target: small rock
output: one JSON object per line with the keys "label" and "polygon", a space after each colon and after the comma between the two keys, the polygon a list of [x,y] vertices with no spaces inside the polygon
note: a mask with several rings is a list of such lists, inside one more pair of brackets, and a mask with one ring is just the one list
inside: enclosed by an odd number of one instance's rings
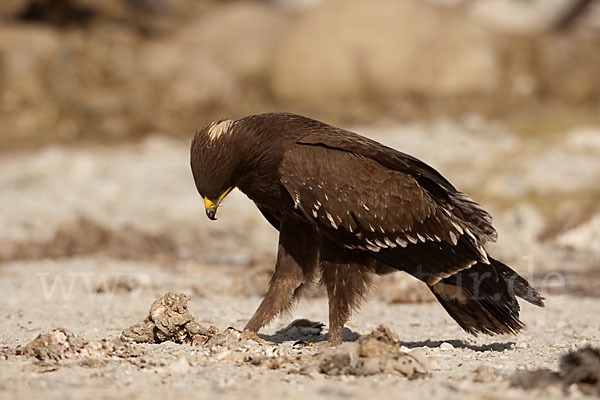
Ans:
{"label": "small rock", "polygon": [[454,349],[454,346],[451,344],[447,342],[443,342],[439,347],[441,351],[450,351]]}

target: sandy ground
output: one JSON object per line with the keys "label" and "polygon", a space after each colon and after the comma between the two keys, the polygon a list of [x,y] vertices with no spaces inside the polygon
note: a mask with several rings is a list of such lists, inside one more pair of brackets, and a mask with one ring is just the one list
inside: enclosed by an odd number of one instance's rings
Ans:
{"label": "sandy ground", "polygon": [[[297,372],[301,363],[284,365],[275,369],[246,362],[234,363],[207,355],[196,346],[171,343],[136,345],[145,352],[135,364],[131,359],[106,358],[100,366],[63,361],[53,371],[45,372],[43,366],[36,366],[35,359],[13,356],[0,363],[0,388],[6,397],[36,398],[43,394],[48,398],[114,396],[140,397],[192,395],[200,397],[247,398],[309,397],[360,398],[367,396],[395,397],[398,393],[439,398],[521,398],[525,395],[542,398],[563,396],[559,387],[525,393],[522,389],[510,388],[510,377],[519,369],[549,368],[556,371],[559,357],[568,350],[600,342],[600,315],[596,312],[598,299],[551,295],[544,310],[524,305],[522,316],[529,328],[516,337],[509,336],[473,338],[463,333],[436,303],[412,304],[385,304],[378,300],[366,301],[362,311],[346,326],[354,332],[365,335],[382,323],[398,334],[401,344],[409,349],[420,349],[425,355],[432,376],[413,380],[391,375],[330,377],[319,373],[304,375]],[[4,347],[24,346],[41,332],[63,326],[81,337],[91,340],[118,336],[123,329],[143,319],[154,299],[171,289],[194,293],[194,282],[202,282],[206,270],[199,265],[184,271],[165,272],[163,267],[144,263],[125,262],[97,257],[27,263],[19,262],[4,265],[2,271],[2,340]],[[214,325],[221,329],[231,326],[241,328],[260,301],[260,297],[234,296],[223,293],[207,296],[194,296],[190,304],[190,311],[202,326]],[[114,292],[97,293],[94,289],[104,278],[112,276],[134,277],[149,284],[140,286],[131,291],[117,288]],[[324,297],[301,302],[294,315],[317,321],[328,321]],[[65,277],[66,295],[58,286],[51,293],[51,284],[57,276]],[[264,333],[268,335],[285,326],[290,319],[274,322]],[[278,344],[266,341],[265,348],[290,347],[292,342]],[[316,350],[308,348],[302,356],[309,356]],[[573,397],[579,397],[579,392],[572,388]],[[71,280],[75,281],[69,294]]]}
{"label": "sandy ground", "polygon": [[170,343],[133,345],[134,356],[73,357],[57,361],[24,356],[18,353],[42,332],[61,327],[88,341],[119,337],[123,330],[146,317],[153,301],[168,291],[191,294],[189,310],[203,328],[213,325],[220,330],[242,327],[260,302],[274,259],[276,234],[243,195],[234,192],[220,210],[218,223],[207,222],[189,171],[186,144],[154,136],[138,144],[111,147],[48,148],[35,153],[4,154],[0,160],[0,294],[0,398],[172,397],[193,395],[202,398],[349,398],[415,396],[430,398],[561,398],[567,391],[574,399],[585,396],[576,387],[555,385],[529,390],[510,386],[515,372],[540,368],[558,369],[559,359],[564,352],[600,343],[600,316],[598,312],[600,212],[594,201],[600,176],[600,131],[593,128],[564,132],[548,143],[521,138],[498,126],[473,119],[457,123],[448,122],[361,131],[431,162],[461,188],[482,200],[495,216],[501,240],[490,250],[530,277],[548,300],[544,310],[522,303],[522,318],[528,328],[517,336],[469,337],[410,279],[398,274],[378,280],[378,287],[348,324],[347,339],[370,333],[382,323],[397,335],[403,350],[420,352],[428,376],[410,380],[394,374],[332,376],[302,367],[328,350],[318,346],[294,346],[295,339],[279,343],[272,335],[297,317],[327,323],[326,299],[319,295],[303,300],[292,315],[276,320],[263,331],[264,342],[253,343],[249,351],[261,353],[263,363],[233,356],[242,350]]}

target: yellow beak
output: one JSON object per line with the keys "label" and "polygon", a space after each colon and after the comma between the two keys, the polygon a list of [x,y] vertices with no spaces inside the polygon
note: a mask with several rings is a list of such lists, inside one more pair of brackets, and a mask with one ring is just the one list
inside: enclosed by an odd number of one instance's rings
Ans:
{"label": "yellow beak", "polygon": [[216,203],[206,197],[204,197],[204,201],[206,213],[208,218],[212,220],[216,220],[216,212],[218,207],[222,201],[226,196],[232,189],[234,187],[229,187],[226,191],[222,193]]}
{"label": "yellow beak", "polygon": [[205,197],[204,199],[205,209],[214,208],[218,207],[218,204],[216,204],[212,201]]}

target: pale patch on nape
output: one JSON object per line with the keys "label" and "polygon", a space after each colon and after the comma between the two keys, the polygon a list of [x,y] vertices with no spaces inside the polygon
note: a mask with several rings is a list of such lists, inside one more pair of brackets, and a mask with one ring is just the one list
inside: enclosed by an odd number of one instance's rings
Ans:
{"label": "pale patch on nape", "polygon": [[214,122],[209,126],[208,131],[208,135],[211,140],[212,141],[216,140],[224,134],[229,134],[232,127],[235,121],[231,120],[222,120],[224,121]]}

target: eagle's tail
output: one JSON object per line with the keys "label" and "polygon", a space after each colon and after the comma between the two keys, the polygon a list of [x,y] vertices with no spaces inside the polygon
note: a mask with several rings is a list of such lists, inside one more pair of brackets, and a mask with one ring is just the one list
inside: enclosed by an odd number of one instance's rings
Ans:
{"label": "eagle's tail", "polygon": [[491,264],[477,263],[470,268],[459,272],[430,287],[434,295],[454,320],[466,331],[472,334],[484,333],[489,335],[509,333],[515,334],[525,326],[519,319],[520,308],[516,296],[520,297],[533,304],[544,307],[543,297],[520,275],[504,264],[494,259],[489,258]]}

